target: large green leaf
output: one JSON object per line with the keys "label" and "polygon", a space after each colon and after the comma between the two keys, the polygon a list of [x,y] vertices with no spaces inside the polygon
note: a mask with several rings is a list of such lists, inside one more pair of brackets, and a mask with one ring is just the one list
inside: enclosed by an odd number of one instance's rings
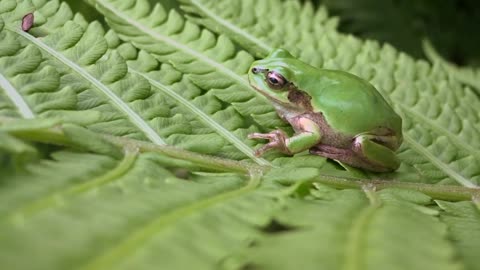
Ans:
{"label": "large green leaf", "polygon": [[[478,182],[479,136],[478,98],[445,72],[443,66],[418,62],[390,47],[338,34],[335,20],[328,17],[325,10],[295,1],[180,1],[191,20],[187,21],[172,0],[152,6],[146,1],[88,0],[103,14],[111,29],[96,22],[89,22],[59,0],[0,0],[0,228],[0,260],[3,268],[16,269],[336,269],[477,269],[479,190],[465,187]],[[397,173],[378,175],[342,167],[321,157],[300,153],[293,158],[272,154],[263,159],[252,156],[255,143],[246,139],[247,133],[288,127],[276,115],[272,107],[249,87],[245,74],[250,62],[277,46],[284,46],[313,65],[345,69],[371,80],[403,116],[408,140],[399,152],[403,165]],[[20,29],[21,17],[34,10],[35,26],[27,33]],[[202,27],[223,33],[218,35]]]}

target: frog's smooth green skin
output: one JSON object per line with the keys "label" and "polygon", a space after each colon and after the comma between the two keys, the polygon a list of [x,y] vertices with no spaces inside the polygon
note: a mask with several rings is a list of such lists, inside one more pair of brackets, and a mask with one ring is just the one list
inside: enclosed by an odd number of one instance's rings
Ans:
{"label": "frog's smooth green skin", "polygon": [[255,151],[258,156],[271,149],[277,149],[287,154],[293,154],[309,149],[311,153],[340,161],[352,166],[378,172],[384,172],[396,170],[400,164],[395,152],[402,143],[402,120],[374,87],[366,81],[350,73],[334,70],[319,69],[309,65],[295,58],[285,50],[279,49],[272,52],[267,58],[254,62],[250,68],[248,75],[250,83],[254,89],[266,97],[273,105],[281,118],[289,122],[295,131],[295,135],[289,138],[282,130],[275,130],[267,134],[255,133],[248,135],[252,139],[268,139],[270,142]]}

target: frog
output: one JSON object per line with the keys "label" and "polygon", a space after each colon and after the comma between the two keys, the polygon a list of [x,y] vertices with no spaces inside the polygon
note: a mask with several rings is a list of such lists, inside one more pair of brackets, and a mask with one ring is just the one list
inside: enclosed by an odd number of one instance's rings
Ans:
{"label": "frog", "polygon": [[284,49],[275,49],[267,57],[253,62],[250,67],[247,74],[249,82],[252,88],[263,96],[274,108],[280,118],[292,127],[294,134],[290,137],[280,128],[267,133],[254,132],[248,135],[249,139],[259,139],[269,141],[255,151],[255,156],[263,156],[266,152],[274,149],[288,155],[292,155],[308,150],[310,154],[317,155],[357,168],[374,172],[391,172],[397,170],[400,165],[396,152],[402,143],[402,119],[376,88],[366,80],[346,71],[331,69],[318,68],[300,60]]}

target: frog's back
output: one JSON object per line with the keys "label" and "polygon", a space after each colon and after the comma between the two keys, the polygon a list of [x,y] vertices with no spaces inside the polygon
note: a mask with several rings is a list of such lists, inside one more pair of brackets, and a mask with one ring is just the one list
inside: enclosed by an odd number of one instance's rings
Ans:
{"label": "frog's back", "polygon": [[355,135],[364,132],[374,131],[379,128],[387,128],[401,136],[401,118],[395,113],[391,107],[377,90],[368,82],[352,74],[343,71],[323,70],[315,70],[316,76],[310,76],[308,78],[318,80],[313,84],[311,82],[307,85],[315,85],[312,89],[305,89],[312,97],[312,105],[322,113],[331,127],[346,134]]}

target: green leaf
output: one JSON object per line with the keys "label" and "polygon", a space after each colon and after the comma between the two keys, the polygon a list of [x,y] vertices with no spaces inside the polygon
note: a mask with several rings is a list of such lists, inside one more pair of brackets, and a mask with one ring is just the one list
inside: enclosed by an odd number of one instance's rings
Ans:
{"label": "green leaf", "polygon": [[[416,61],[391,47],[338,34],[335,19],[329,18],[324,8],[316,9],[310,2],[268,0],[262,1],[181,1],[184,14],[172,0],[151,6],[148,1],[88,0],[104,15],[109,26],[87,21],[61,0],[0,0],[0,215],[0,260],[4,268],[15,269],[269,269],[476,269],[479,232],[477,226],[479,189],[465,188],[478,182],[478,98],[448,74],[443,66]],[[269,131],[277,127],[288,128],[267,102],[252,91],[245,77],[246,70],[255,57],[262,57],[270,48],[284,46],[303,59],[315,65],[348,70],[372,81],[404,117],[407,142],[398,152],[403,164],[398,172],[386,174],[347,171],[336,163],[304,152],[291,157],[272,154],[261,160],[252,155],[256,142],[245,139],[248,133]],[[20,30],[21,19],[27,12],[35,12],[34,27],[27,32]]]}

